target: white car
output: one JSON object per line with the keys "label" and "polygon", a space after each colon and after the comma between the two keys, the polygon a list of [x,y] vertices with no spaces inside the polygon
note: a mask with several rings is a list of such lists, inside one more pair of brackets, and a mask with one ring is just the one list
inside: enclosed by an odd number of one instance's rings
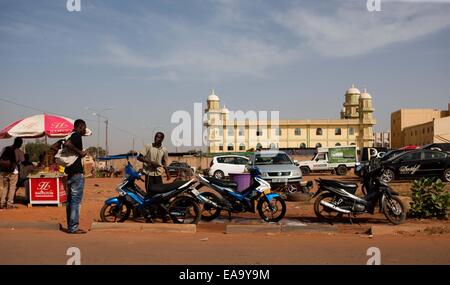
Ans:
{"label": "white car", "polygon": [[227,176],[229,176],[229,173],[235,173],[237,174],[244,173],[247,164],[248,164],[249,160],[246,156],[229,155],[225,155],[223,156],[218,156],[214,157],[210,164],[209,175],[214,177],[218,179],[222,179]]}

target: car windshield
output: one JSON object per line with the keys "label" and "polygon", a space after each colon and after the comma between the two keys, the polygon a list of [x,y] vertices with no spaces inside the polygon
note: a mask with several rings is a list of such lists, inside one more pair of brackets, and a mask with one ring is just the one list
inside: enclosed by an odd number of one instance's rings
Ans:
{"label": "car windshield", "polygon": [[279,153],[275,154],[273,153],[271,154],[256,154],[255,157],[255,165],[262,165],[281,164],[292,164],[292,162],[288,155],[287,155],[283,153]]}

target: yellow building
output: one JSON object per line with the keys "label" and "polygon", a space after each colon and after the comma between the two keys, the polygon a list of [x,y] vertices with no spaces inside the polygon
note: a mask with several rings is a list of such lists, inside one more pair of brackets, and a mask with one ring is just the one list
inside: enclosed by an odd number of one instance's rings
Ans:
{"label": "yellow building", "polygon": [[448,110],[424,109],[401,109],[391,114],[392,148],[399,148],[408,145],[423,145],[433,143],[450,143],[450,102],[448,105]]}
{"label": "yellow building", "polygon": [[225,107],[221,108],[220,99],[212,89],[207,101],[205,128],[207,126],[207,136],[209,152],[242,152],[250,149],[269,148],[308,148],[353,145],[360,147],[369,147],[374,145],[373,127],[376,122],[373,116],[373,107],[371,95],[365,89],[362,93],[353,85],[345,94],[345,101],[341,113],[340,119],[306,120],[278,120],[274,122],[264,119],[247,116],[243,119],[235,114],[239,112],[231,112]]}

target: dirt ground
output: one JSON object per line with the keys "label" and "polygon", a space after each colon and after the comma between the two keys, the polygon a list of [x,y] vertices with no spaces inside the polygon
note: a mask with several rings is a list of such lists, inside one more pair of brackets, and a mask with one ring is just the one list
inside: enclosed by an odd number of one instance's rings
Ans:
{"label": "dirt ground", "polygon": [[[450,264],[450,227],[447,220],[407,220],[403,226],[410,227],[425,226],[435,230],[424,232],[371,236],[368,231],[372,225],[389,225],[383,214],[378,213],[374,215],[364,215],[355,219],[351,225],[347,220],[337,224],[337,231],[333,233],[230,234],[224,234],[226,223],[202,223],[198,225],[196,234],[165,234],[109,232],[90,232],[85,235],[68,235],[62,232],[36,229],[16,229],[0,228],[0,264],[65,264],[66,259],[65,250],[71,246],[81,247],[84,264],[365,264],[368,258],[366,252],[368,248],[374,246],[379,247],[383,255],[382,264]],[[115,186],[122,180],[119,178],[86,178],[85,194],[81,210],[80,228],[88,230],[92,222],[99,221],[99,211],[106,199],[116,195]],[[46,222],[66,224],[65,208],[54,206],[37,206],[29,207],[19,204],[17,210],[0,210],[0,222],[18,223],[23,222]],[[286,218],[304,223],[319,223],[314,216],[312,201],[306,202],[287,202],[287,211]],[[392,187],[402,195],[402,199],[408,204],[410,182],[392,182]],[[356,182],[356,177],[351,174],[344,177],[337,177],[325,174],[320,177]],[[233,219],[250,218],[257,220],[257,214],[249,214],[240,215],[233,213]],[[313,180],[318,176],[305,176],[304,180]],[[18,193],[19,202],[23,193],[21,189]]]}

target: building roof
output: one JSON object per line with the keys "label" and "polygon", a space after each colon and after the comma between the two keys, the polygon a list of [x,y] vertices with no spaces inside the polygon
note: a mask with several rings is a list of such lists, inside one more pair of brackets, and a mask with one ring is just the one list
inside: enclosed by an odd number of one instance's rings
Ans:
{"label": "building roof", "polygon": [[352,84],[352,87],[347,90],[346,93],[347,94],[361,94],[360,90],[356,88],[354,84]]}
{"label": "building roof", "polygon": [[372,99],[372,96],[368,93],[366,89],[364,89],[364,90],[360,97],[362,99]]}
{"label": "building roof", "polygon": [[216,95],[214,89],[211,89],[211,91],[210,95],[209,95],[207,100],[210,101],[220,101],[219,97]]}

